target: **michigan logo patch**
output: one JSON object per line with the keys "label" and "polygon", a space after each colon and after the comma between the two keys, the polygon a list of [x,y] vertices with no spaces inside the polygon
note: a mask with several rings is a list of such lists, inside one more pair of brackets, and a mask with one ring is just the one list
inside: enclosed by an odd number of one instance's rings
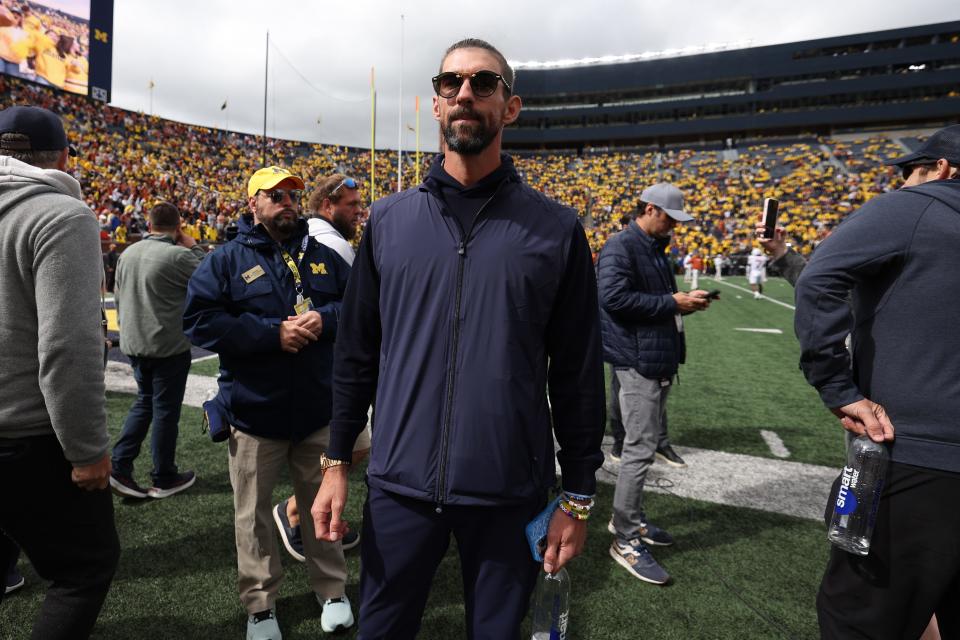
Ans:
{"label": "michigan logo patch", "polygon": [[320,264],[313,263],[309,263],[313,274],[326,275],[327,273],[325,263],[318,263]]}

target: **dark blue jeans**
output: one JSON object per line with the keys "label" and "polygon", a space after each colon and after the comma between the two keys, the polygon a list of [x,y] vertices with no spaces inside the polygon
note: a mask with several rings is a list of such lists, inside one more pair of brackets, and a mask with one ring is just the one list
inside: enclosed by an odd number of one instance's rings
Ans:
{"label": "dark blue jeans", "polygon": [[192,355],[187,351],[180,354],[163,358],[130,357],[138,390],[137,398],[126,418],[120,437],[113,450],[112,456],[113,472],[118,475],[132,476],[134,461],[140,453],[141,446],[152,423],[151,445],[154,468],[151,475],[155,484],[173,478],[179,472],[175,463],[175,454],[181,408]]}
{"label": "dark blue jeans", "polygon": [[[66,460],[57,438],[51,435],[8,440],[0,439],[0,486],[4,487],[0,500],[0,527],[8,538],[0,541],[0,566],[5,568],[16,549],[14,542],[20,545],[39,576],[50,583],[30,637],[36,640],[74,640],[88,637],[97,619],[114,574],[120,554],[119,542],[114,525],[113,502],[109,489],[90,491],[79,489],[71,480],[72,465]],[[16,637],[24,637],[27,622],[23,621],[21,632]]]}

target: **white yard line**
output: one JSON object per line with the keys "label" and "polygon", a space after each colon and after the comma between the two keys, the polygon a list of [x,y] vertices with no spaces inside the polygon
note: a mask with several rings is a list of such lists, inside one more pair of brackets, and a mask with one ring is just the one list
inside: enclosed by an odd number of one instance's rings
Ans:
{"label": "white yard line", "polygon": [[769,328],[752,328],[740,327],[733,330],[744,332],[747,332],[769,334],[783,334],[783,331],[779,329]]}
{"label": "white yard line", "polygon": [[789,458],[791,453],[777,433],[767,430],[761,430],[760,434],[774,456],[781,458]]}
{"label": "white yard line", "polygon": [[[645,490],[676,495],[686,498],[821,521],[831,486],[839,471],[831,467],[711,450],[674,446],[686,461],[688,467],[679,469],[658,462],[649,468],[645,484]],[[597,473],[597,480],[611,485],[616,483],[616,470],[610,467],[609,457]]]}
{"label": "white yard line", "polygon": [[[724,280],[718,281],[712,278],[707,278],[725,286],[753,295],[753,293],[750,289],[730,283]],[[783,302],[761,294],[760,298],[784,307],[795,311],[795,306]]]}
{"label": "white yard line", "polygon": [[195,363],[213,359],[218,358],[218,354],[214,353],[212,354],[192,359],[191,363]]}

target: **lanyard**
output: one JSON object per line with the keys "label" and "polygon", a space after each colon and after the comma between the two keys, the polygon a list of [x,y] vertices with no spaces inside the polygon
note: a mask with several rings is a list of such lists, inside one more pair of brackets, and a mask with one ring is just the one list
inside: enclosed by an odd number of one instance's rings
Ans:
{"label": "lanyard", "polygon": [[296,262],[301,261],[304,257],[309,239],[309,235],[305,235],[302,241],[297,261],[294,261],[293,257],[281,246],[279,247],[281,255],[293,275],[295,286],[295,290],[297,294],[297,305],[304,303],[302,279],[298,268]]}

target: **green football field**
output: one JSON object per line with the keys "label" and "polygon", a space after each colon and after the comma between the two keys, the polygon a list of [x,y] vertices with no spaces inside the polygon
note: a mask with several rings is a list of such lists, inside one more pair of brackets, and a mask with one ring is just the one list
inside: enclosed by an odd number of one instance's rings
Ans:
{"label": "green football field", "polygon": [[[653,553],[674,578],[669,586],[657,587],[637,581],[607,556],[611,536],[605,531],[613,495],[612,485],[600,484],[585,554],[572,563],[571,639],[817,638],[814,598],[828,552],[824,525],[817,521],[683,498],[667,493],[649,493],[646,508],[652,519],[675,535],[677,545]],[[669,408],[671,440],[678,446],[718,450],[765,458],[774,457],[759,430],[776,432],[795,461],[837,468],[842,462],[843,438],[834,418],[824,409],[798,369],[798,350],[792,328],[793,310],[767,300],[752,300],[743,278],[728,278],[723,285],[703,279],[702,288],[721,288],[722,296],[707,312],[687,317],[688,361],[671,396]],[[237,639],[245,634],[245,617],[237,598],[232,503],[225,446],[212,444],[200,431],[200,410],[184,406],[178,450],[180,468],[196,470],[200,479],[192,490],[164,501],[115,500],[117,524],[123,549],[120,566],[93,637],[100,638]],[[436,577],[419,637],[431,640],[464,638],[462,597],[457,556],[453,544]],[[285,579],[278,604],[278,616],[285,639],[320,638],[319,609],[310,591],[304,567],[284,554]],[[27,562],[21,562],[28,586],[0,604],[0,638],[26,638],[41,601],[42,584]],[[108,397],[110,432],[115,438],[132,397],[113,393]],[[765,290],[771,298],[792,305],[792,289],[780,279],[772,279]],[[357,520],[364,491],[360,472],[354,472],[349,512]],[[357,603],[358,553],[347,553],[350,574],[347,595]],[[146,445],[135,470],[138,480],[148,482],[149,452]],[[193,373],[216,375],[216,360],[196,363]],[[286,480],[276,490],[278,501],[291,492]]]}

